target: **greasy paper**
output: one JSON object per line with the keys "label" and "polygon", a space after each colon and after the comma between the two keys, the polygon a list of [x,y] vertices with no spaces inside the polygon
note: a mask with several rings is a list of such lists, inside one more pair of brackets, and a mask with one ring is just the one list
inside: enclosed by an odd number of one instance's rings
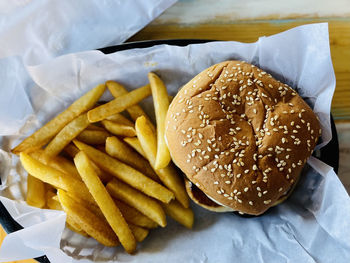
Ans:
{"label": "greasy paper", "polygon": [[[1,162],[7,167],[1,175],[2,180],[7,174],[7,186],[0,195],[17,199],[23,199],[23,194],[18,189],[25,184],[25,172],[19,168],[17,157],[8,154],[9,149],[17,144],[22,139],[65,108],[77,98],[96,85],[110,79],[118,81],[130,89],[134,89],[147,83],[147,72],[154,71],[163,79],[171,95],[175,95],[178,89],[195,75],[212,64],[231,59],[244,60],[257,65],[298,90],[299,94],[308,102],[320,119],[322,127],[322,139],[318,148],[326,144],[331,138],[331,133],[329,117],[331,101],[335,86],[335,78],[330,55],[327,23],[302,26],[270,37],[261,37],[256,43],[246,44],[235,42],[214,42],[183,47],[162,45],[144,49],[136,49],[105,55],[98,51],[90,51],[62,56],[48,61],[42,64],[18,65],[25,68],[27,73],[36,85],[21,91],[23,96],[6,100],[6,117],[15,126],[9,127],[0,117],[0,134],[6,134],[5,130],[13,132],[2,138]],[[222,214],[212,213],[192,204],[195,214],[195,222],[193,230],[188,230],[169,219],[167,227],[153,230],[143,243],[139,245],[137,254],[131,256],[125,253],[122,248],[105,248],[93,240],[80,237],[68,230],[63,231],[62,239],[56,227],[64,221],[64,216],[54,222],[50,222],[47,210],[39,210],[42,215],[39,219],[26,216],[27,223],[24,235],[22,230],[7,236],[3,246],[10,247],[17,238],[31,240],[31,246],[22,246],[13,260],[33,256],[33,249],[47,255],[52,262],[74,262],[78,259],[84,260],[126,262],[335,262],[348,262],[350,257],[350,203],[348,195],[332,168],[312,156],[308,161],[300,181],[293,195],[283,204],[271,209],[264,216],[247,218],[230,213]],[[41,222],[40,233],[44,232],[50,235],[51,245],[43,248],[42,241],[49,237],[38,234],[39,229],[34,227]],[[152,113],[152,101],[150,97],[142,103],[147,112]],[[0,250],[0,260],[11,258],[2,246]],[[67,257],[53,246],[59,242]],[[3,88],[3,96],[17,92]],[[6,200],[7,207],[15,207],[12,201]],[[101,100],[111,99],[111,95],[106,93]],[[18,125],[22,119],[27,120],[25,125]]]}

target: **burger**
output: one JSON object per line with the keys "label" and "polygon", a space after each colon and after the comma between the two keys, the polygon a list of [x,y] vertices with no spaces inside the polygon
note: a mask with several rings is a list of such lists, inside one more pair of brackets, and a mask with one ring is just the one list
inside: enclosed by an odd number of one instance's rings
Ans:
{"label": "burger", "polygon": [[180,90],[171,103],[166,117],[166,139],[170,153],[174,162],[186,176],[186,189],[193,201],[207,209],[217,212],[235,211],[241,213],[253,215],[260,215],[273,206],[283,201],[289,196],[298,180],[303,167],[314,148],[321,133],[319,121],[317,117],[305,101],[290,87],[258,67],[242,61],[225,61],[212,66],[198,74]]}

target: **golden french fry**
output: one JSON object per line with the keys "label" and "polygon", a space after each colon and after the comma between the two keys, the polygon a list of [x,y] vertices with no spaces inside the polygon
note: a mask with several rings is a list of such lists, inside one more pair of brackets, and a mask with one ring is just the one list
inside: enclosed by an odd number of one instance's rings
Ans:
{"label": "golden french fry", "polygon": [[[66,226],[73,231],[84,236],[88,237],[87,233],[83,230],[81,228],[78,223],[75,222],[73,218],[69,215],[67,213],[66,220]],[[61,203],[60,203],[56,194],[53,195],[48,198],[47,199],[47,206],[49,209],[56,210],[63,210]],[[53,194],[51,191],[50,195]]]}
{"label": "golden french fry", "polygon": [[149,232],[149,230],[132,224],[129,224],[129,226],[137,242],[142,242],[147,236]]}
{"label": "golden french fry", "polygon": [[97,175],[89,159],[85,153],[82,151],[75,156],[74,161],[77,168],[84,182],[92,195],[96,201],[106,219],[111,227],[118,237],[119,240],[125,249],[129,253],[133,253],[136,248],[136,241],[127,223],[123,217],[120,211],[107,191]]}
{"label": "golden french fry", "polygon": [[46,202],[45,197],[45,186],[44,182],[43,182],[35,177],[34,177],[29,174],[28,173],[27,182],[27,192],[26,201],[28,205],[40,208],[44,207]]}
{"label": "golden french fry", "polygon": [[141,155],[145,158],[147,159],[147,157],[144,151],[143,150],[141,145],[137,137],[127,137],[122,139],[135,150]]}
{"label": "golden french fry", "polygon": [[105,119],[121,124],[123,124],[129,126],[134,126],[134,123],[125,117],[121,114],[120,113],[116,113],[116,114],[110,116]]}
{"label": "golden french fry", "polygon": [[[129,93],[128,92],[128,91],[120,84],[114,81],[107,81],[106,84],[107,87],[113,96],[116,98]],[[133,121],[136,121],[137,118],[141,116],[144,116],[148,118],[148,117],[141,107],[139,105],[135,104],[136,105],[131,106],[126,109]]]}
{"label": "golden french fry", "polygon": [[103,144],[105,143],[107,137],[110,136],[108,132],[104,130],[83,130],[77,137],[77,139],[85,143],[94,145]]}
{"label": "golden french fry", "polygon": [[157,126],[157,149],[156,160],[154,165],[155,169],[160,169],[166,167],[169,163],[171,159],[169,151],[165,141],[165,120],[167,112],[169,106],[169,102],[167,90],[162,80],[161,80],[155,73],[151,72],[147,75],[150,82],[154,104]]}
{"label": "golden french fry", "polygon": [[86,130],[95,131],[105,131],[105,129],[103,127],[95,125],[96,124],[92,124],[90,123],[88,127],[87,126]]}
{"label": "golden french fry", "polygon": [[143,214],[148,217],[161,226],[164,227],[166,226],[166,220],[164,211],[159,203],[155,200],[147,196],[133,188],[122,182],[114,179],[108,183],[106,187],[108,191],[113,197],[118,199],[133,207]]}
{"label": "golden french fry", "polygon": [[42,181],[49,184],[53,185],[55,188],[59,188],[69,192],[73,192],[81,198],[85,200],[90,203],[95,203],[95,201],[82,181],[80,181],[69,175],[51,167],[35,159],[29,155],[21,151],[20,156],[20,160],[24,168],[28,173]]}
{"label": "golden french fry", "polygon": [[74,158],[76,154],[80,151],[73,143],[68,144],[64,149],[64,152],[70,156],[72,158]]}
{"label": "golden french fry", "polygon": [[[177,173],[175,167],[171,164],[161,169],[155,169],[156,173],[160,179],[174,194],[176,199],[185,207],[189,207],[189,199],[182,179]],[[156,137],[151,127],[145,117],[141,116],[136,120],[135,129],[136,127],[137,136],[151,166],[155,168],[156,156]]]}
{"label": "golden french fry", "polygon": [[46,147],[44,151],[45,159],[49,159],[58,155],[63,149],[89,125],[89,122],[86,114],[82,114],[65,126],[53,139]]}
{"label": "golden french fry", "polygon": [[194,220],[194,215],[192,209],[188,208],[184,208],[178,201],[174,200],[168,204],[164,204],[162,205],[166,213],[167,214],[175,220],[186,227],[190,229],[192,228]]}
{"label": "golden french fry", "polygon": [[57,196],[55,193],[52,197],[50,193],[47,197],[47,206],[49,209],[56,210],[63,210],[61,205],[59,201],[60,200],[56,200],[58,199],[53,197],[57,197]]}
{"label": "golden french fry", "polygon": [[64,211],[69,215],[76,224],[89,235],[94,238],[103,245],[112,247],[113,246],[118,246],[119,242],[117,237],[109,225],[104,222],[101,218],[95,215],[88,209],[81,205],[73,199],[65,192],[62,190],[58,190],[58,194],[59,200],[62,206]]}
{"label": "golden french fry", "polygon": [[88,112],[88,118],[90,122],[95,122],[103,120],[112,115],[116,113],[120,113],[129,107],[136,104],[145,98],[151,95],[150,85],[146,85],[131,92],[127,94],[121,96],[107,103],[97,107],[93,109]]}
{"label": "golden french fry", "polygon": [[75,145],[82,151],[84,151],[94,162],[98,166],[103,170],[112,175],[116,177],[137,189],[150,196],[165,203],[167,203],[174,198],[174,194],[163,186],[131,167],[88,145],[78,141],[74,140]]}
{"label": "golden french fry", "polygon": [[43,163],[45,163],[49,166],[62,172],[74,177],[79,180],[81,180],[81,178],[76,168],[72,162],[61,156],[56,156],[47,160],[43,154],[44,150],[40,149],[33,152],[29,153],[30,156]]}
{"label": "golden french fry", "polygon": [[139,226],[150,229],[155,228],[159,225],[158,224],[146,216],[141,213],[136,209],[133,207],[128,205],[120,200],[114,199],[114,200],[124,217],[127,222]]}
{"label": "golden french fry", "polygon": [[123,162],[140,171],[154,180],[159,182],[159,178],[158,177],[153,170],[148,162],[144,158],[134,151],[127,145],[116,137],[108,137],[106,141],[105,149],[108,154],[113,157]]}
{"label": "golden french fry", "polygon": [[[95,171],[98,175],[102,182],[105,183],[109,181],[113,178],[112,176],[108,174],[103,171],[93,162],[92,164],[95,170]],[[80,151],[74,144],[68,144],[64,150],[67,154],[73,158],[74,158],[76,154]],[[79,177],[81,180],[80,174]]]}
{"label": "golden french fry", "polygon": [[82,113],[92,108],[99,99],[105,90],[105,84],[101,84],[96,87],[84,95],[74,102],[64,111],[51,120],[38,130],[24,140],[17,146],[12,150],[13,153],[18,154],[23,151],[27,152],[32,151],[41,147],[48,143],[63,127],[71,121]]}
{"label": "golden french fry", "polygon": [[115,135],[126,137],[132,137],[136,136],[135,128],[132,126],[127,125],[118,123],[112,121],[106,120],[104,120],[101,122],[105,129],[111,133]]}

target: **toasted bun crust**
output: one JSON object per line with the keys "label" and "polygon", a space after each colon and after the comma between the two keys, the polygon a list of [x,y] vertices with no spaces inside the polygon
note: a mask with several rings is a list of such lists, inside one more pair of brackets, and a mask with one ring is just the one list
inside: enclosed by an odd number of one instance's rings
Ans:
{"label": "toasted bun crust", "polygon": [[267,73],[255,66],[242,61],[226,61],[208,68],[196,76],[181,89],[173,100],[169,108],[166,121],[166,137],[171,155],[175,163],[197,187],[201,189],[204,193],[220,203],[242,213],[259,215],[275,204],[282,195],[291,188],[298,178],[302,168],[312,152],[321,133],[318,119],[311,109],[293,89],[277,80]]}

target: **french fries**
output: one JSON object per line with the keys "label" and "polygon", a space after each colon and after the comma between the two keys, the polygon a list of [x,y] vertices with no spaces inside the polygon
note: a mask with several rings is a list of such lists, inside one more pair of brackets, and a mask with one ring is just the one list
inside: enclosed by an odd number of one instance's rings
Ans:
{"label": "french fries", "polygon": [[[194,219],[184,185],[170,159],[170,155],[164,140],[164,118],[171,99],[162,81],[153,73],[149,73],[150,84],[129,92],[117,82],[109,81],[96,87],[77,100],[68,108],[26,139],[11,151],[19,155],[20,160],[28,175],[27,203],[42,208],[62,210],[67,214],[66,226],[73,231],[87,237],[92,237],[105,246],[117,246],[121,243],[127,253],[134,253],[138,241],[142,242],[153,228],[166,226],[166,214],[188,228],[192,228]],[[154,101],[158,128],[154,126],[147,115],[137,103],[152,93]],[[115,99],[106,103],[97,102],[107,86]],[[133,122],[123,115],[124,110],[128,112]]]}
{"label": "french fries", "polygon": [[156,223],[148,217],[139,212],[138,210],[133,207],[128,205],[120,200],[114,199],[114,201],[120,210],[126,221],[135,225],[150,229],[155,228],[159,225]]}
{"label": "french fries", "polygon": [[75,145],[82,151],[84,151],[94,162],[98,166],[103,170],[112,175],[123,181],[146,194],[152,197],[165,203],[167,203],[174,198],[174,194],[166,188],[133,168],[90,146],[76,140],[74,140]]}
{"label": "french fries", "polygon": [[54,138],[46,147],[44,151],[45,159],[49,159],[56,156],[58,154],[77,136],[89,125],[89,122],[86,114],[83,114],[78,117],[65,126]]}
{"label": "french fries", "polygon": [[126,137],[132,137],[136,136],[136,133],[134,128],[135,127],[123,124],[122,124],[108,120],[104,120],[101,122],[105,129],[111,133],[115,135]]}
{"label": "french fries", "polygon": [[106,152],[111,156],[123,162],[140,171],[143,171],[145,175],[149,176],[151,178],[156,181],[160,181],[158,177],[153,170],[150,165],[144,158],[134,151],[127,145],[116,137],[108,137],[106,141],[105,148]]}
{"label": "french fries", "polygon": [[95,131],[105,131],[105,130],[104,128],[97,125],[93,124],[90,123],[86,129],[86,130]]}
{"label": "french fries", "polygon": [[27,182],[27,192],[26,201],[28,205],[33,206],[40,208],[44,207],[46,203],[45,198],[45,186],[44,182],[43,182],[35,177],[34,177],[29,174],[28,173]]}
{"label": "french fries", "polygon": [[105,143],[107,137],[110,136],[108,132],[103,129],[104,130],[85,130],[80,133],[76,138],[80,141],[84,142],[85,143],[94,145],[103,144]]}
{"label": "french fries", "polygon": [[[169,165],[164,168],[160,169],[155,169],[156,172],[161,181],[173,192],[176,198],[185,208],[189,208],[189,199],[187,193],[185,189],[183,180],[180,178],[175,169],[172,165]],[[144,151],[151,165],[155,168],[156,156],[156,152],[157,146],[155,134],[153,132],[151,127],[145,117],[141,116],[136,120],[135,129],[136,127],[137,136]]]}
{"label": "french fries", "polygon": [[107,103],[97,107],[93,109],[88,112],[88,118],[90,122],[95,122],[103,120],[112,115],[116,113],[119,113],[131,106],[135,105],[143,99],[151,95],[151,90],[149,85],[146,85],[131,92],[127,94],[121,96]]}
{"label": "french fries", "polygon": [[133,253],[136,248],[136,241],[134,236],[127,223],[123,217],[120,211],[98,177],[86,154],[84,152],[80,152],[74,157],[74,161],[79,172],[84,182],[92,195],[96,201],[107,221],[111,227],[118,237],[125,250],[129,253]]}
{"label": "french fries", "polygon": [[144,151],[143,150],[141,145],[138,139],[139,138],[133,137],[127,137],[122,139],[135,150],[141,155],[145,158],[147,159],[147,157]]}
{"label": "french fries", "polygon": [[149,232],[149,230],[136,225],[130,224],[129,225],[129,226],[137,242],[142,242],[147,236]]}
{"label": "french fries", "polygon": [[95,203],[95,202],[85,185],[80,181],[45,164],[33,158],[29,155],[22,152],[20,155],[20,159],[23,166],[26,171],[33,176],[40,180],[44,182],[52,185],[56,188],[62,189],[69,192],[73,192],[77,194],[81,198],[90,203]]}
{"label": "french fries", "polygon": [[154,104],[157,126],[157,149],[156,160],[154,165],[155,169],[159,169],[164,168],[168,165],[171,159],[169,151],[165,141],[165,120],[167,112],[169,106],[169,102],[167,90],[163,82],[157,75],[152,72],[148,73],[148,78],[150,82]]}
{"label": "french fries", "polygon": [[55,169],[74,177],[79,180],[81,180],[81,178],[76,168],[72,162],[61,156],[56,156],[48,160],[45,160],[45,156],[43,154],[43,150],[37,150],[28,154],[30,155],[30,156],[43,163],[45,163],[49,166]]}
{"label": "french fries", "polygon": [[[106,85],[108,89],[115,98],[119,97],[123,95],[128,94],[128,91],[120,84],[114,81],[108,81],[107,80]],[[131,106],[126,109],[133,121],[136,121],[137,118],[141,116],[144,116],[148,118],[146,114],[143,110],[139,105],[135,104],[136,105]]]}
{"label": "french fries", "polygon": [[117,237],[109,225],[105,223],[106,222],[97,216],[88,209],[81,205],[73,199],[65,192],[62,190],[58,190],[58,194],[59,200],[62,206],[64,211],[70,216],[72,221],[76,222],[77,225],[89,235],[94,238],[103,245],[111,247],[119,245],[119,242]]}
{"label": "french fries", "polygon": [[99,99],[105,90],[105,84],[102,84],[88,92],[73,103],[64,111],[58,115],[30,136],[25,139],[17,146],[12,150],[13,153],[18,154],[21,152],[27,152],[32,151],[41,147],[46,144],[67,124],[82,113],[92,108]]}
{"label": "french fries", "polygon": [[124,183],[115,179],[108,183],[106,187],[108,191],[113,197],[118,199],[133,207],[143,214],[151,219],[159,225],[165,228],[166,224],[166,219],[164,211],[159,203],[155,200],[147,196],[136,190]]}
{"label": "french fries", "polygon": [[132,122],[121,114],[120,113],[116,113],[116,114],[110,116],[106,118],[107,120],[115,122],[121,124],[134,127],[134,123]]}
{"label": "french fries", "polygon": [[174,200],[168,204],[164,204],[163,207],[166,213],[167,214],[175,220],[186,227],[190,229],[192,228],[194,220],[194,216],[193,211],[189,208],[184,208],[178,201]]}
{"label": "french fries", "polygon": [[64,152],[70,156],[72,158],[74,158],[76,154],[80,151],[73,143],[68,144],[64,149]]}

